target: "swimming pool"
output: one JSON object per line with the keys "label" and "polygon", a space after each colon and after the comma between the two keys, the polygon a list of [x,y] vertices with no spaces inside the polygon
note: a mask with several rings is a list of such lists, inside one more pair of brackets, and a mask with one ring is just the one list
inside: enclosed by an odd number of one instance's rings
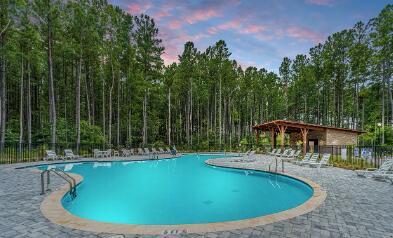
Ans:
{"label": "swimming pool", "polygon": [[73,215],[86,219],[103,222],[122,224],[165,225],[178,224],[194,224],[233,221],[257,217],[284,211],[298,206],[307,201],[313,194],[313,189],[307,184],[291,177],[263,172],[221,168],[205,165],[204,160],[222,157],[222,155],[199,155],[191,154],[175,159],[147,161],[119,162],[96,162],[56,165],[56,167],[66,171],[82,175],[85,179],[77,188],[77,198],[73,200],[67,195],[62,198],[62,206]]}

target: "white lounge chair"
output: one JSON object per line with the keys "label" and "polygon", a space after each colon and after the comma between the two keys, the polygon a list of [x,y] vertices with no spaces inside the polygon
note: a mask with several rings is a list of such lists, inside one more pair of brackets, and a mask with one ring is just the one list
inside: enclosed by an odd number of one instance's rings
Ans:
{"label": "white lounge chair", "polygon": [[70,159],[70,160],[74,159],[78,159],[80,157],[79,155],[75,155],[71,149],[65,149],[64,152],[65,156],[63,157],[66,159]]}
{"label": "white lounge chair", "polygon": [[268,155],[275,155],[275,152],[276,154],[278,149],[272,149],[272,151],[268,152]]}
{"label": "white lounge chair", "polygon": [[393,159],[388,159],[390,160],[385,160],[379,168],[368,168],[364,170],[355,170],[355,174],[356,172],[357,176],[364,177],[371,176],[375,178],[384,177],[384,175],[388,174],[393,173],[393,171],[391,170],[393,166]]}
{"label": "white lounge chair", "polygon": [[276,153],[275,156],[280,157],[282,157],[288,155],[290,153],[290,149],[286,149],[281,153]]}
{"label": "white lounge chair", "polygon": [[319,168],[323,166],[330,166],[329,162],[331,155],[332,154],[324,153],[320,161],[318,162],[310,162],[307,164],[311,167],[317,167]]}
{"label": "white lounge chair", "polygon": [[168,152],[164,151],[164,149],[160,147],[159,150],[160,154],[166,154]]}
{"label": "white lounge chair", "polygon": [[52,150],[47,150],[45,151],[46,153],[46,157],[45,155],[44,160],[57,160],[62,158],[60,157]]}
{"label": "white lounge chair", "polygon": [[308,161],[302,161],[298,164],[301,165],[307,165],[311,163],[311,164],[316,163],[317,163],[319,156],[319,154],[317,153],[316,153],[312,154],[312,155]]}
{"label": "white lounge chair", "polygon": [[293,162],[295,164],[300,165],[300,163],[304,162],[308,162],[310,159],[312,154],[310,153],[306,153],[303,158],[302,160],[298,160]]}
{"label": "white lounge chair", "polygon": [[252,151],[246,155],[242,156],[244,157],[238,158],[231,160],[233,162],[254,162],[256,161],[255,156],[255,151]]}
{"label": "white lounge chair", "polygon": [[280,156],[282,157],[289,158],[293,158],[296,152],[296,150],[290,150],[286,153],[288,154],[284,154]]}

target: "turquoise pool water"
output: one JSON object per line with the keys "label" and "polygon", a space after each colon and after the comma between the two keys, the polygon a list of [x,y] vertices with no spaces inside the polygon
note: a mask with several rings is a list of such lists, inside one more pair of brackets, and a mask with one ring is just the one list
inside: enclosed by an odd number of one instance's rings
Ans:
{"label": "turquoise pool water", "polygon": [[69,172],[81,174],[84,178],[83,182],[77,187],[77,198],[72,201],[67,194],[62,201],[64,208],[74,215],[87,219],[105,222],[124,224],[186,224],[230,221],[256,217],[279,212],[295,207],[303,203],[312,196],[313,191],[310,186],[298,180],[285,176],[261,172],[213,167],[205,164],[203,160],[221,157],[220,155],[186,155],[176,159],[136,162],[94,162],[60,165],[55,166]]}

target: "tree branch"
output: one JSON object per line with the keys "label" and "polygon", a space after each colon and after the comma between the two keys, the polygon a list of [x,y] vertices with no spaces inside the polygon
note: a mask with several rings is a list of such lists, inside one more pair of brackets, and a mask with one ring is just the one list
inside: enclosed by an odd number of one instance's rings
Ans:
{"label": "tree branch", "polygon": [[6,31],[10,24],[11,20],[10,19],[4,29],[0,32],[0,36]]}

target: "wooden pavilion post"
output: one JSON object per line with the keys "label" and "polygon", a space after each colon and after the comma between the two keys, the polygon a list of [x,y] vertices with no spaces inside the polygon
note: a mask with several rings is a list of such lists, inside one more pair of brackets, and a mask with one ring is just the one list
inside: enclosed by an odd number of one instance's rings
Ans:
{"label": "wooden pavilion post", "polygon": [[281,150],[284,150],[285,142],[285,132],[287,128],[287,126],[279,125],[278,127],[280,132],[281,146]]}
{"label": "wooden pavilion post", "polygon": [[256,144],[258,144],[259,140],[259,130],[257,129],[255,129],[256,137]]}
{"label": "wooden pavilion post", "polygon": [[273,150],[275,147],[275,132],[274,128],[270,128],[270,140],[272,148]]}
{"label": "wooden pavilion post", "polygon": [[307,151],[307,134],[308,136],[309,129],[305,128],[301,128],[301,132],[303,144],[303,153],[304,155]]}

